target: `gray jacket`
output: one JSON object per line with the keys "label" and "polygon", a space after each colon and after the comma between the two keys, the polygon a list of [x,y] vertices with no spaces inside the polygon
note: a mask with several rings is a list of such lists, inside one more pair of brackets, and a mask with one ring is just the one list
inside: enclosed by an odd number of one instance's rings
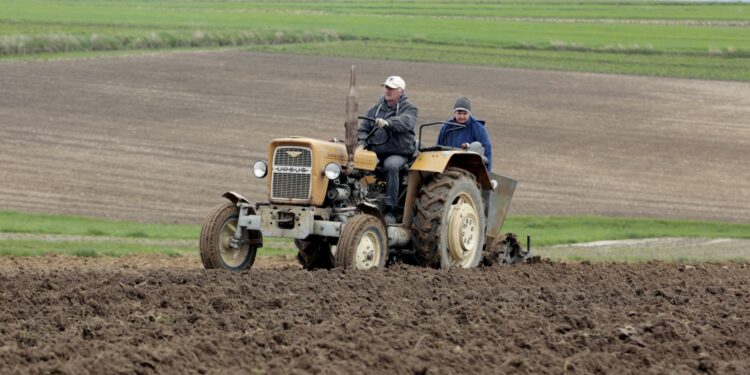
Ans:
{"label": "gray jacket", "polygon": [[[389,125],[388,129],[391,133],[391,139],[385,144],[370,148],[381,158],[394,154],[411,157],[415,150],[415,129],[418,113],[418,109],[404,93],[395,107],[389,107],[383,96],[367,113],[366,116],[374,119],[378,118],[382,118],[388,121]],[[366,145],[365,140],[366,136],[377,126],[371,121],[363,119],[358,129],[358,141],[360,145]],[[384,142],[387,138],[386,129],[378,129],[369,141],[372,145]]]}

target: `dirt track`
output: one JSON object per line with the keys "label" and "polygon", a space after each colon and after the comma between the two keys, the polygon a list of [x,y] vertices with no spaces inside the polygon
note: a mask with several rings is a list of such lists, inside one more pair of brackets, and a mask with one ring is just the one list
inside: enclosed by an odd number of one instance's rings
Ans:
{"label": "dirt track", "polygon": [[227,190],[239,191],[253,201],[263,199],[263,187],[249,175],[253,160],[264,157],[269,139],[292,134],[318,137],[343,136],[344,100],[347,90],[349,65],[358,64],[362,112],[380,95],[379,83],[390,73],[405,76],[409,94],[420,108],[420,123],[445,119],[457,95],[471,96],[475,114],[487,120],[495,148],[494,161],[496,169],[520,180],[511,214],[594,214],[750,222],[750,83],[738,83],[519,70],[434,64],[304,57],[237,52],[163,54],[67,61],[0,63],[0,209],[61,213],[160,222],[199,222],[208,209],[221,201],[220,195]]}
{"label": "dirt track", "polygon": [[242,274],[174,268],[139,270],[115,265],[96,269],[62,258],[54,268],[33,266],[34,258],[6,260],[0,266],[0,363],[5,371],[27,373],[183,373],[187,372],[296,373],[612,373],[747,373],[750,369],[747,354],[750,350],[750,269],[738,264],[686,266],[656,263],[627,265],[537,264],[515,267],[446,272],[398,266],[384,272],[304,271],[297,269],[258,269]]}

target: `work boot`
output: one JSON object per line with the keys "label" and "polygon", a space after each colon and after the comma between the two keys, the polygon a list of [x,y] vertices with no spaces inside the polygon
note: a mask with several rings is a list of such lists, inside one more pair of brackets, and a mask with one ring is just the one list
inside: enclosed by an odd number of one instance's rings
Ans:
{"label": "work boot", "polygon": [[387,212],[384,216],[384,220],[386,224],[396,224],[397,222],[396,216],[392,213],[391,212]]}
{"label": "work boot", "polygon": [[393,212],[395,211],[393,207],[389,206],[385,206],[384,211],[385,212],[384,216],[384,220],[386,224],[396,224],[397,222],[397,217],[395,213]]}

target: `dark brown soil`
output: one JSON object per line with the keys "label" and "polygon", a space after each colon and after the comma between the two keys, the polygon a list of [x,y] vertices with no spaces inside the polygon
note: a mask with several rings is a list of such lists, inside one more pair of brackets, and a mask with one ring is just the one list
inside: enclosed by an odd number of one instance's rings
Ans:
{"label": "dark brown soil", "polygon": [[540,263],[509,268],[491,268],[445,272],[398,265],[383,272],[307,271],[292,268],[256,269],[242,274],[177,268],[138,270],[87,267],[58,269],[25,267],[0,271],[0,363],[4,372],[17,373],[365,373],[668,373],[748,373],[750,345],[750,269],[738,264],[691,266],[661,263],[635,264],[567,264]]}

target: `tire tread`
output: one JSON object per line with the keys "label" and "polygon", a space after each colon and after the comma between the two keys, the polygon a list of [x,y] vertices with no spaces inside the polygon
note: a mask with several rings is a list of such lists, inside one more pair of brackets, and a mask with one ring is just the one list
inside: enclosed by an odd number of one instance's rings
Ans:
{"label": "tire tread", "polygon": [[357,244],[358,235],[367,227],[373,225],[378,226],[384,237],[385,242],[383,245],[385,254],[382,258],[380,269],[385,265],[386,258],[388,253],[387,234],[386,229],[381,220],[372,215],[364,214],[360,214],[354,216],[347,221],[338,242],[338,249],[335,258],[337,266],[347,269],[354,268],[354,249]]}
{"label": "tire tread", "polygon": [[461,169],[455,168],[447,168],[443,173],[439,174],[422,186],[415,204],[415,214],[411,226],[417,258],[426,266],[434,268],[441,268],[441,261],[438,247],[441,241],[440,235],[442,223],[442,210],[446,204],[451,204],[447,200],[448,193],[460,179],[465,177],[478,186],[475,176]]}

